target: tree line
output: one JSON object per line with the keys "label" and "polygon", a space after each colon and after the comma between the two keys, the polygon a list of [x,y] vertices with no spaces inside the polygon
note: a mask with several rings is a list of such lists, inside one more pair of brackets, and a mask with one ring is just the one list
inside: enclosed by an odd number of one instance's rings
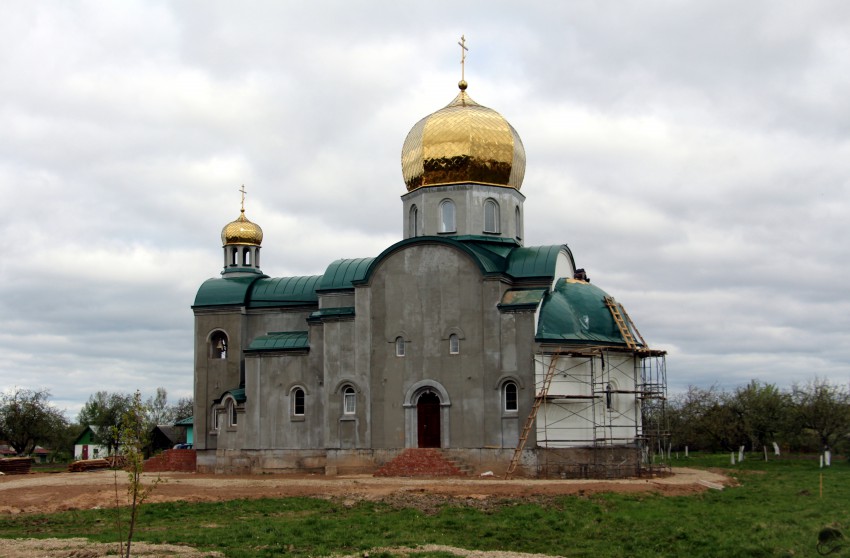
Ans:
{"label": "tree line", "polygon": [[31,455],[37,446],[51,449],[53,458],[60,460],[70,460],[73,455],[73,442],[87,426],[94,426],[98,437],[96,441],[111,448],[116,445],[115,433],[120,430],[123,418],[133,411],[137,413],[141,410],[143,427],[149,432],[155,425],[172,424],[193,415],[193,398],[181,398],[171,405],[168,401],[166,388],[158,387],[155,395],[143,401],[140,407],[135,394],[101,391],[91,395],[78,414],[75,421],[70,421],[65,414],[51,403],[50,390],[19,388],[0,394],[0,440],[5,441],[19,455]]}
{"label": "tree line", "polygon": [[850,453],[850,392],[847,387],[816,378],[803,384],[795,384],[789,389],[780,389],[776,385],[755,380],[731,391],[722,390],[714,386],[707,388],[690,386],[686,392],[671,397],[667,409],[672,447],[677,450],[684,449],[708,451],[736,451],[742,446],[753,451],[762,451],[763,447],[772,448],[775,442],[785,451],[800,452],[818,452],[828,449],[834,452]]}

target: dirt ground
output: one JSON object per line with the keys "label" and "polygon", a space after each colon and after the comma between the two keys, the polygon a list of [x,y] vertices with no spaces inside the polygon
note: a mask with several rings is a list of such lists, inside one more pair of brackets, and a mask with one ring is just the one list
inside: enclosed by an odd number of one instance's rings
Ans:
{"label": "dirt ground", "polygon": [[[732,480],[716,472],[675,467],[671,475],[648,479],[612,480],[554,480],[520,479],[506,481],[491,477],[462,479],[380,478],[364,475],[329,477],[317,475],[257,475],[233,476],[178,473],[145,474],[144,483],[151,483],[159,476],[162,480],[149,498],[149,502],[183,501],[201,502],[248,498],[307,496],[339,500],[346,506],[361,500],[381,501],[400,507],[415,507],[426,512],[435,511],[448,500],[480,508],[496,506],[504,499],[542,500],[552,496],[606,492],[653,492],[665,495],[686,495],[731,485]],[[27,514],[110,507],[115,503],[115,474],[111,471],[0,476],[0,514]],[[41,556],[74,556],[80,558],[104,556],[115,546],[97,545],[80,540],[17,541],[13,544],[0,544],[0,556],[14,558]],[[138,545],[132,554],[142,556],[213,556],[185,548]],[[126,475],[120,471],[117,477],[120,495],[125,495]],[[529,556],[515,553],[481,553],[481,557],[512,556]],[[459,555],[470,555],[468,551],[458,549]],[[412,552],[406,548],[400,555]]]}

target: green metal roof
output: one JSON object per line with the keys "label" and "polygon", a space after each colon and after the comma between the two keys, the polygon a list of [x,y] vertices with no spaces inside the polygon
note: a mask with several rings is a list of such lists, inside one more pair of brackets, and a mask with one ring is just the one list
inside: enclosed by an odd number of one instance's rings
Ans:
{"label": "green metal roof", "polygon": [[336,307],[334,308],[325,308],[312,312],[308,318],[308,321],[320,320],[324,318],[339,318],[353,316],[355,315],[355,307]]}
{"label": "green metal roof", "polygon": [[580,343],[598,343],[616,345],[626,345],[604,300],[606,293],[592,284],[572,280],[560,279],[553,290],[544,300],[541,308],[536,339],[540,341],[570,341]]}
{"label": "green metal roof", "polygon": [[236,277],[234,278],[215,278],[206,280],[198,290],[193,307],[197,307],[231,305],[242,305],[246,304],[251,285],[261,277]]}
{"label": "green metal roof", "polygon": [[266,277],[256,282],[250,294],[249,307],[265,307],[294,306],[317,303],[316,286],[322,278],[321,274],[312,276],[301,276],[277,278],[270,278]]}
{"label": "green metal roof", "polygon": [[376,258],[358,258],[354,259],[340,259],[331,263],[326,270],[318,286],[318,290],[331,290],[348,289],[353,288],[352,282],[360,280],[364,278],[371,264]]}
{"label": "green metal roof", "polygon": [[543,277],[554,278],[556,264],[558,253],[563,249],[569,250],[563,245],[548,245],[550,246],[527,247],[519,247],[511,251],[505,272],[515,278],[522,278]]}
{"label": "green metal roof", "polygon": [[297,331],[295,332],[271,332],[263,336],[259,336],[252,341],[246,351],[265,351],[300,350],[309,348],[308,335],[308,331]]}
{"label": "green metal roof", "polygon": [[174,423],[174,426],[193,426],[194,422],[194,417],[190,416]]}
{"label": "green metal roof", "polygon": [[235,388],[223,392],[221,396],[213,402],[216,404],[220,403],[227,395],[231,395],[237,403],[244,403],[247,399],[246,393],[244,388]]}
{"label": "green metal roof", "polygon": [[318,301],[318,292],[326,291],[352,289],[355,284],[365,282],[381,260],[394,252],[410,245],[429,243],[450,245],[468,254],[476,263],[484,275],[506,274],[518,279],[546,278],[550,280],[554,277],[558,253],[564,249],[572,259],[568,247],[560,245],[533,247],[520,247],[514,239],[472,235],[455,237],[433,236],[409,238],[396,243],[374,258],[340,259],[330,264],[323,275],[271,278],[266,276],[211,279],[204,282],[198,291],[193,307],[231,306],[235,305],[253,308],[315,305]]}

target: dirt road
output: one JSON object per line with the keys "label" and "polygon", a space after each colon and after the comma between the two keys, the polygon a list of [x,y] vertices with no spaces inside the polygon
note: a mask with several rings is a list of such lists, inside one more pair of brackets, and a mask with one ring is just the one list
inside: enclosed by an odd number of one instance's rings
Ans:
{"label": "dirt road", "polygon": [[[593,480],[536,480],[521,479],[507,481],[491,477],[463,479],[378,478],[364,475],[331,477],[315,475],[282,475],[232,476],[183,473],[160,473],[162,480],[150,497],[149,502],[180,501],[198,502],[250,498],[300,496],[335,498],[349,501],[366,500],[388,501],[395,504],[427,508],[448,499],[464,500],[473,505],[485,506],[489,502],[502,499],[542,497],[571,494],[589,494],[601,492],[656,492],[667,495],[680,495],[698,492],[729,483],[729,479],[718,474],[696,469],[676,468],[671,476],[649,479],[597,481]],[[0,476],[0,514],[39,513],[113,506],[115,502],[115,475],[111,470],[82,473],[35,474],[16,476]],[[117,476],[120,494],[124,494],[126,478],[122,471]],[[147,484],[157,478],[157,474],[146,474],[144,480]]]}

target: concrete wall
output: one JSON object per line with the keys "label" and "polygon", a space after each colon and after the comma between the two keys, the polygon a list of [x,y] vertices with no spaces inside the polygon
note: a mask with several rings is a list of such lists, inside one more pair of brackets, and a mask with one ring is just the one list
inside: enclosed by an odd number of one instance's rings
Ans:
{"label": "concrete wall", "polygon": [[[365,316],[360,314],[360,303],[357,318],[359,328],[371,326],[372,336],[369,357],[359,362],[362,375],[371,372],[372,416],[372,448],[416,447],[416,400],[423,391],[430,390],[438,394],[441,400],[442,447],[459,448],[501,444],[501,419],[498,393],[493,388],[501,376],[500,345],[503,341],[499,329],[501,319],[496,305],[505,287],[498,281],[485,281],[476,263],[466,254],[453,247],[435,243],[410,246],[386,257],[372,274]],[[449,354],[449,337],[453,333],[460,338],[459,354]],[[405,356],[397,356],[395,341],[398,336],[405,339]]]}
{"label": "concrete wall", "polygon": [[[418,236],[435,236],[440,234],[440,203],[447,198],[455,202],[457,231],[450,235],[483,235],[523,240],[523,204],[526,197],[513,188],[472,184],[458,184],[456,185],[424,187],[413,191],[403,196],[403,238],[410,238],[410,209],[415,204],[418,210]],[[487,199],[493,199],[499,205],[499,233],[484,232],[484,204]],[[518,224],[515,215],[518,207],[521,217]]]}

